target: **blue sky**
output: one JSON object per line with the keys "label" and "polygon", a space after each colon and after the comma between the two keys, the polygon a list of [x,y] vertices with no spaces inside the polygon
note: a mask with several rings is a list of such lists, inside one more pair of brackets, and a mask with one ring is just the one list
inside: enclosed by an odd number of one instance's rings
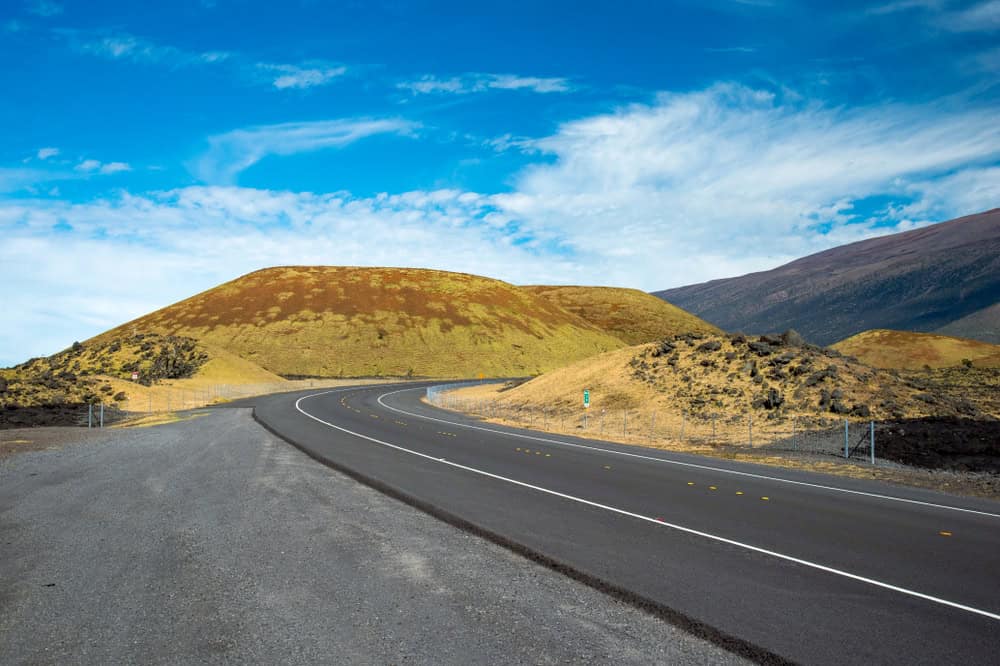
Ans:
{"label": "blue sky", "polygon": [[217,0],[164,3],[9,1],[0,10],[0,124],[0,264],[7,275],[0,366],[52,352],[134,317],[260,267],[282,264],[405,265],[480,273],[514,282],[607,284],[652,290],[769,268],[827,247],[997,207],[1000,195],[1000,0],[889,0],[875,3],[720,0],[668,2],[354,2]]}

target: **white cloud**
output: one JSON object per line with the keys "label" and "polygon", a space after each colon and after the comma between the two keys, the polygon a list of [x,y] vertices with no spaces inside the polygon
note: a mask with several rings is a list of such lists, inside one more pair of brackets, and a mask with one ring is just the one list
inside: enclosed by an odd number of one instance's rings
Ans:
{"label": "white cloud", "polygon": [[50,0],[34,0],[27,3],[26,10],[30,13],[45,18],[56,16],[63,13],[63,6]]}
{"label": "white cloud", "polygon": [[321,63],[306,63],[299,65],[259,63],[257,66],[259,70],[269,74],[274,87],[278,89],[301,89],[325,85],[348,72],[344,66]]}
{"label": "white cloud", "polygon": [[37,154],[37,158],[44,161],[51,157],[58,156],[60,152],[58,148],[50,147],[46,147],[38,150]]}
{"label": "white cloud", "polygon": [[103,163],[98,160],[92,159],[85,159],[78,164],[75,168],[77,171],[85,173],[99,173],[103,175],[107,175],[124,172],[131,171],[131,167],[128,163],[118,162]]}
{"label": "white cloud", "polygon": [[877,15],[885,15],[917,10],[926,12],[935,26],[948,30],[959,32],[994,31],[1000,29],[1000,0],[983,0],[959,8],[945,0],[898,0],[870,8],[866,13]]}
{"label": "white cloud", "polygon": [[13,192],[31,188],[46,181],[54,180],[53,174],[39,169],[23,168],[10,168],[0,167],[0,193]]}
{"label": "white cloud", "polygon": [[230,59],[232,54],[222,51],[193,52],[168,45],[164,45],[127,33],[118,33],[110,35],[95,35],[73,31],[61,31],[72,38],[74,46],[81,52],[114,60],[125,60],[136,63],[163,64],[174,66],[186,66],[221,63]]}
{"label": "white cloud", "polygon": [[963,9],[944,13],[941,18],[940,23],[945,27],[951,30],[963,32],[984,31],[994,31],[1000,29],[1000,0],[985,0]]}
{"label": "white cloud", "polygon": [[132,170],[130,165],[128,163],[120,162],[111,162],[100,166],[100,173],[105,175],[123,172],[127,172]]}
{"label": "white cloud", "polygon": [[[139,196],[125,192],[108,199],[75,204],[48,200],[0,200],[0,265],[11,266],[8,311],[26,326],[0,328],[0,364],[52,351],[132,317],[254,269],[277,264],[342,264],[422,266],[479,273],[518,283],[595,283],[657,289],[765,269],[828,247],[1000,206],[1000,129],[990,108],[892,104],[856,109],[833,108],[734,85],[718,85],[702,91],[662,95],[653,102],[563,124],[554,135],[531,141],[547,160],[523,171],[508,192],[419,191],[359,198],[343,192],[317,194],[228,187],[191,187]],[[410,133],[413,125],[396,119],[287,124],[244,129],[213,137],[200,166],[209,181],[228,181],[263,157],[340,146],[373,133]],[[0,170],[0,188],[31,176]],[[871,204],[884,196],[894,204]]]}
{"label": "white cloud", "polygon": [[[0,228],[10,230],[0,248],[0,265],[7,267],[10,280],[4,310],[21,325],[0,328],[0,365],[23,361],[30,356],[48,354],[126,320],[261,267],[288,264],[388,265],[426,267],[493,275],[513,280],[548,281],[575,274],[569,262],[539,255],[512,242],[514,231],[479,221],[491,211],[488,196],[452,190],[413,192],[359,199],[344,193],[314,194],[227,187],[191,187],[143,196],[122,194],[111,199],[79,204],[37,201],[0,201]],[[71,230],[53,235],[56,224]]]}
{"label": "white cloud", "polygon": [[711,53],[753,53],[757,51],[756,47],[742,46],[731,46],[727,47],[708,47],[702,50]]}
{"label": "white cloud", "polygon": [[864,198],[883,195],[929,200],[923,221],[973,212],[986,205],[995,190],[982,189],[976,198],[958,196],[957,186],[932,197],[931,185],[946,173],[970,173],[981,165],[1000,159],[1000,128],[991,109],[956,110],[890,105],[851,111],[783,100],[766,93],[732,85],[720,85],[701,92],[661,96],[655,104],[631,106],[612,113],[565,124],[556,135],[533,144],[553,157],[553,163],[526,169],[510,194],[495,195],[493,205],[536,235],[554,239],[579,260],[593,265],[603,281],[650,289],[661,288],[763,269],[834,245],[893,230],[891,218],[855,209]]}
{"label": "white cloud", "polygon": [[505,152],[511,150],[515,150],[527,154],[540,152],[537,146],[538,140],[529,137],[517,136],[508,133],[488,140],[482,143],[497,152]]}
{"label": "white cloud", "polygon": [[562,93],[569,92],[573,89],[568,79],[562,78],[547,78],[522,76],[507,74],[487,74],[472,73],[448,78],[443,78],[427,75],[415,80],[399,83],[397,87],[407,90],[414,94],[428,94],[439,93],[464,94],[484,92],[490,90],[527,90],[538,93]]}
{"label": "white cloud", "polygon": [[914,10],[935,10],[940,9],[943,5],[942,0],[896,0],[896,1],[874,6],[867,10],[869,14],[882,15],[892,14]]}
{"label": "white cloud", "polygon": [[328,148],[341,147],[366,137],[378,134],[408,135],[416,128],[416,124],[400,119],[350,119],[277,124],[240,129],[208,138],[209,149],[198,161],[195,167],[196,174],[206,182],[216,184],[231,184],[238,174],[269,155],[288,155]]}

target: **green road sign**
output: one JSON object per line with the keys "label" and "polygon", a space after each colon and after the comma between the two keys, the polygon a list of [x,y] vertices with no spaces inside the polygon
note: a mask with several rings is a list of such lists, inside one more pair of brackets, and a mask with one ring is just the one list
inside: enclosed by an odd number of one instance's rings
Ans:
{"label": "green road sign", "polygon": [[585,408],[589,408],[590,404],[590,391],[588,390],[584,390],[583,393],[583,403]]}

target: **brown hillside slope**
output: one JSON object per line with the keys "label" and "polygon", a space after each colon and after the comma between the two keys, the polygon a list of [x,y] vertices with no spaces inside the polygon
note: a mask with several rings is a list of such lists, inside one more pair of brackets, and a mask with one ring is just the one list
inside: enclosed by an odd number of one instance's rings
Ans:
{"label": "brown hillside slope", "polygon": [[254,272],[128,323],[95,338],[118,338],[136,331],[186,336],[237,355],[281,376],[341,377],[381,375],[450,377],[457,376],[537,374],[588,356],[624,346],[620,340],[540,297],[503,282],[473,275],[418,269],[338,267],[277,267]]}
{"label": "brown hillside slope", "polygon": [[527,286],[523,288],[543,297],[596,326],[618,337],[630,345],[645,343],[682,333],[720,333],[719,328],[661,299],[639,290],[609,287],[563,286]]}
{"label": "brown hillside slope", "polygon": [[[989,325],[998,321],[995,307],[1000,301],[1000,209],[993,210],[903,232],[853,243],[817,253],[767,271],[655,292],[661,297],[725,329],[756,333],[793,328],[814,344],[828,345],[865,330],[884,329],[938,332],[996,342],[997,330]],[[954,322],[957,328],[941,330]]]}
{"label": "brown hillside slope", "polygon": [[942,368],[962,365],[963,359],[971,361],[978,367],[1000,367],[1000,346],[979,341],[933,334],[879,329],[859,333],[835,344],[830,347],[843,354],[854,357],[872,366],[886,369],[917,370],[925,367]]}

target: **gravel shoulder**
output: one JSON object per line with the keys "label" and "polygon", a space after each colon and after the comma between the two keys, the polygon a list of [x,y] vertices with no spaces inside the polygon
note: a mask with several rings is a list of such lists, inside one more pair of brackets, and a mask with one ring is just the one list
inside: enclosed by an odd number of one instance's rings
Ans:
{"label": "gravel shoulder", "polygon": [[248,409],[223,409],[192,420],[146,428],[37,434],[46,450],[26,450],[0,459],[0,664],[205,663],[573,663],[594,661],[624,663],[740,663],[738,658],[675,627],[480,538],[469,535],[322,466],[255,424]]}

